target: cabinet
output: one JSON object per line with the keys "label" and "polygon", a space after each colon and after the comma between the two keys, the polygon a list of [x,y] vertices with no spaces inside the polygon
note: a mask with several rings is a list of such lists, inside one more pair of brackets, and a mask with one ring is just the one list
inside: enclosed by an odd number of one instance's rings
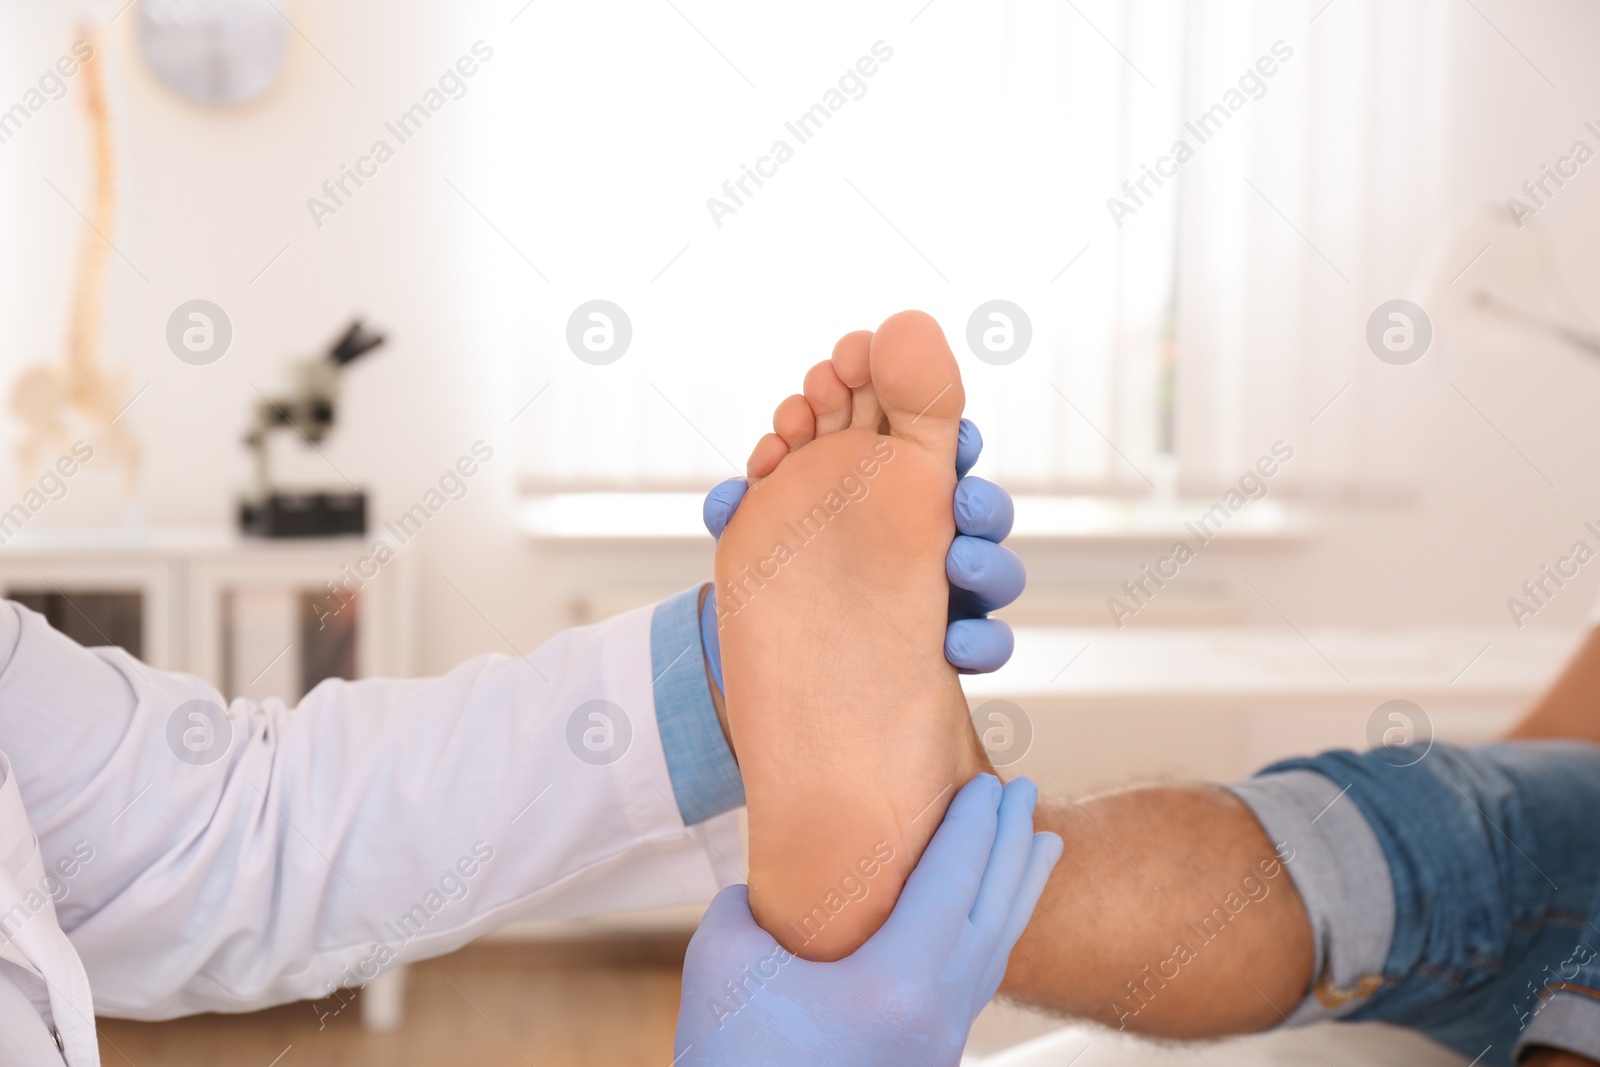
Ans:
{"label": "cabinet", "polygon": [[411,673],[413,595],[408,560],[399,555],[380,565],[370,560],[366,545],[358,538],[272,542],[244,538],[226,529],[30,530],[0,548],[0,592],[45,613],[57,627],[85,644],[118,644],[156,668],[194,673],[213,683],[228,697],[276,697],[292,702],[323,677],[405,676]]}

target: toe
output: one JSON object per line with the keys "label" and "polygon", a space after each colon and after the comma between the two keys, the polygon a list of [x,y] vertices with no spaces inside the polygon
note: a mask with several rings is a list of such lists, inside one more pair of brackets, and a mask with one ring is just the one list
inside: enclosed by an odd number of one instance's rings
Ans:
{"label": "toe", "polygon": [[810,405],[804,396],[792,395],[784,400],[776,410],[773,419],[773,429],[785,442],[789,450],[798,448],[812,440],[816,433],[816,418]]}
{"label": "toe", "polygon": [[820,436],[849,428],[852,411],[852,395],[850,390],[841,380],[831,360],[816,363],[807,374],[804,383],[804,395],[814,414],[816,435]]}
{"label": "toe", "polygon": [[956,360],[938,324],[931,316],[919,311],[905,311],[889,317],[872,337],[870,349],[870,378],[889,425],[891,433],[947,457],[953,468],[958,444],[960,414],[964,406],[964,392]]}
{"label": "toe", "polygon": [[871,367],[871,354],[873,335],[871,331],[856,331],[842,337],[833,350],[832,361],[835,371],[842,382],[851,390],[852,398],[850,426],[880,432],[884,430],[884,411],[876,394]]}
{"label": "toe", "polygon": [[789,447],[781,437],[774,433],[768,433],[761,438],[753,450],[747,462],[747,478],[753,483],[773,472],[789,451]]}
{"label": "toe", "polygon": [[871,331],[860,330],[845,335],[836,343],[831,356],[831,363],[840,381],[851,390],[870,385],[870,350],[873,335]]}

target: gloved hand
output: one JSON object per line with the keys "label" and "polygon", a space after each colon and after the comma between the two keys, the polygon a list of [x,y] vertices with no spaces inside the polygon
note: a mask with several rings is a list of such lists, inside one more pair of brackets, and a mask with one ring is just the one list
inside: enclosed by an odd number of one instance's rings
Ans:
{"label": "gloved hand", "polygon": [[[1019,557],[999,544],[1010,532],[1014,516],[1012,499],[999,485],[967,474],[982,452],[982,438],[972,421],[961,419],[956,464],[959,478],[954,499],[956,536],[946,557],[947,577],[952,586],[945,649],[946,659],[964,673],[987,673],[997,670],[1010,658],[1015,643],[1011,629],[1002,620],[986,618],[987,613],[1015,601],[1025,587],[1025,573]],[[744,478],[731,478],[717,485],[707,495],[703,509],[704,522],[714,538],[719,538],[749,486]],[[703,642],[713,677],[720,689],[722,680],[713,588],[702,608],[701,626]]]}
{"label": "gloved hand", "polygon": [[958,793],[885,925],[855,953],[835,963],[814,963],[792,955],[756,924],[750,912],[746,885],[731,886],[715,898],[688,948],[675,1044],[678,1067],[956,1067],[974,1019],[999,988],[1011,950],[1023,931],[1064,846],[1054,833],[1033,833],[1032,815],[1038,790],[1025,778],[1002,787],[994,776],[980,774]]}

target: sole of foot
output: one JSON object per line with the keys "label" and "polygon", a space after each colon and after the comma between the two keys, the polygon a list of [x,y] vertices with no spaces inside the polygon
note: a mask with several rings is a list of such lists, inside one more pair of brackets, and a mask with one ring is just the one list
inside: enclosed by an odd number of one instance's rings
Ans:
{"label": "sole of foot", "polygon": [[754,915],[785,947],[810,960],[846,956],[882,924],[955,791],[986,767],[955,671],[942,657],[949,591],[944,571],[953,526],[954,459],[964,395],[955,359],[937,323],[918,311],[891,316],[874,334],[851,334],[807,377],[806,396],[785,401],[750,460],[752,486],[722,537],[716,559],[720,639],[729,723],[746,788],[750,834],[750,894]]}

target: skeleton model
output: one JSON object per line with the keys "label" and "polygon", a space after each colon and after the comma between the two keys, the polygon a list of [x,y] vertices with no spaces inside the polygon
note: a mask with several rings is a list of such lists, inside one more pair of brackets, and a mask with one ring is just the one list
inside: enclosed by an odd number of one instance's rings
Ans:
{"label": "skeleton model", "polygon": [[[68,453],[73,437],[87,435],[122,467],[124,495],[130,499],[139,479],[140,447],[118,417],[127,397],[126,373],[109,374],[100,359],[105,278],[114,216],[114,166],[102,61],[98,47],[82,67],[83,97],[90,135],[93,198],[81,232],[64,361],[34,364],[20,373],[12,393],[11,408],[22,429],[15,451],[22,484],[32,481],[48,461],[42,451],[52,447],[58,455]],[[93,45],[98,42],[91,27],[79,26],[82,39]]]}

